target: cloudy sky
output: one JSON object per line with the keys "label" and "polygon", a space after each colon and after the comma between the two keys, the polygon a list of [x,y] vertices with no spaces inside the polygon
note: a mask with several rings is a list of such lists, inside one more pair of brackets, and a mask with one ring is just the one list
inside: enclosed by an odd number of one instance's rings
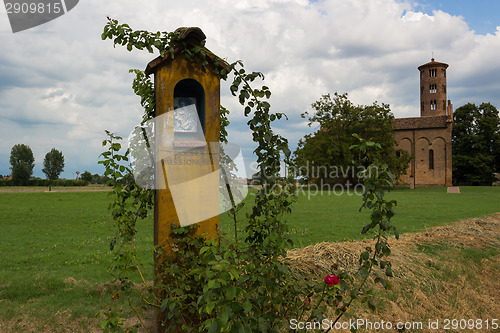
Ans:
{"label": "cloudy sky", "polygon": [[[127,72],[131,68],[144,69],[147,63],[157,55],[136,51],[130,53],[121,48],[113,48],[111,41],[99,39],[108,15],[136,29],[172,31],[181,26],[199,26],[207,36],[207,47],[219,56],[231,60],[243,59],[247,70],[262,71],[273,94],[271,102],[273,111],[286,113],[290,119],[276,124],[278,132],[288,138],[293,150],[300,138],[312,131],[299,116],[324,93],[347,92],[354,104],[370,104],[375,101],[388,103],[396,117],[419,116],[419,76],[416,67],[429,61],[432,55],[439,61],[448,63],[448,96],[456,108],[466,103],[490,102],[500,108],[500,6],[498,0],[421,0],[417,1],[391,0],[186,0],[182,1],[158,0],[81,0],[77,6],[66,14],[43,25],[13,34],[4,6],[0,10],[0,175],[10,174],[9,155],[13,145],[23,143],[30,146],[36,158],[34,176],[45,177],[41,171],[45,154],[53,147],[64,152],[66,167],[62,177],[73,178],[76,171],[102,173],[103,169],[97,163],[105,128],[125,137],[141,119],[141,107],[131,88],[132,75]],[[231,140],[243,147],[244,156],[252,161],[251,137],[241,108],[228,92],[229,84],[224,84],[221,92],[223,104],[231,110]]]}

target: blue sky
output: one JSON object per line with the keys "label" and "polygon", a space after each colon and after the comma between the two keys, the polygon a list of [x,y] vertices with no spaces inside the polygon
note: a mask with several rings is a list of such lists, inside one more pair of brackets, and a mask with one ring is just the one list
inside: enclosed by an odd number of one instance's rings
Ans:
{"label": "blue sky", "polygon": [[456,16],[462,16],[464,19],[475,32],[479,34],[494,34],[499,23],[500,1],[496,0],[480,0],[476,1],[466,0],[446,0],[442,1],[424,0],[419,0],[417,8],[421,9],[424,12],[431,14],[433,10],[440,10]]}
{"label": "blue sky", "polygon": [[[102,173],[103,169],[97,164],[105,129],[126,137],[141,120],[141,107],[131,88],[132,75],[127,72],[131,68],[144,69],[147,63],[158,55],[115,48],[110,41],[101,41],[100,36],[108,15],[129,24],[135,29],[172,31],[181,26],[200,26],[207,36],[207,47],[216,54],[231,61],[242,58],[248,70],[262,71],[272,92],[272,111],[286,113],[289,120],[276,123],[276,130],[289,139],[291,149],[295,148],[299,139],[314,130],[299,116],[324,93],[347,92],[354,104],[370,104],[376,101],[389,104],[396,117],[419,116],[419,80],[417,67],[429,61],[433,53],[437,61],[448,63],[448,96],[456,108],[468,102],[490,102],[500,108],[500,12],[497,0],[470,1],[336,0],[213,0],[209,2],[201,0],[170,1],[150,0],[145,3],[132,0],[86,0],[58,19],[13,35],[4,7],[0,7],[0,146],[0,175],[10,174],[9,155],[13,144],[24,143],[31,147],[35,156],[35,176],[45,177],[41,171],[44,155],[54,147],[65,155],[66,167],[62,177],[73,178],[76,171]],[[242,109],[236,100],[230,96],[228,83],[222,83],[221,102],[231,110],[230,140],[243,148],[244,157],[250,162],[254,160],[252,152],[254,148]]]}

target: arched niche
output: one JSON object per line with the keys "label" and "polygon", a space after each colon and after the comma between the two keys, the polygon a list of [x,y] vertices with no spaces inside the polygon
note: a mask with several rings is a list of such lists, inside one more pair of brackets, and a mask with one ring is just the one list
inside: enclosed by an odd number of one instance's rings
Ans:
{"label": "arched niche", "polygon": [[176,139],[179,138],[190,138],[201,139],[204,137],[206,120],[205,119],[206,115],[205,108],[205,93],[201,84],[194,79],[183,79],[176,84],[174,88],[174,131]]}
{"label": "arched niche", "polygon": [[396,146],[396,150],[400,150],[399,149],[407,151],[410,155],[412,152],[412,144],[411,139],[407,137],[403,137],[397,144]]}

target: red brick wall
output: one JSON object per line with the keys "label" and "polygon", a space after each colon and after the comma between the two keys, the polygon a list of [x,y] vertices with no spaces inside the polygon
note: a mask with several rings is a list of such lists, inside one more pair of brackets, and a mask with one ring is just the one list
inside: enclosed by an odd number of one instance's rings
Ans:
{"label": "red brick wall", "polygon": [[447,107],[447,89],[446,70],[448,65],[444,63],[434,61],[432,58],[430,62],[419,67],[420,75],[420,98],[421,104],[420,108],[422,117],[446,115]]}
{"label": "red brick wall", "polygon": [[[406,184],[413,182],[415,186],[451,186],[452,180],[451,129],[452,131],[452,122],[444,122],[444,127],[426,127],[418,126],[426,123],[443,124],[440,119],[427,119],[432,117],[424,118],[404,118],[396,119],[396,127],[402,123],[412,123],[415,127],[406,126],[397,128],[394,135],[396,149],[403,149],[415,157],[410,161],[410,165],[406,175],[401,178],[401,183]],[[429,150],[433,150],[433,167],[430,163]],[[414,119],[422,119],[422,122],[416,121]]]}

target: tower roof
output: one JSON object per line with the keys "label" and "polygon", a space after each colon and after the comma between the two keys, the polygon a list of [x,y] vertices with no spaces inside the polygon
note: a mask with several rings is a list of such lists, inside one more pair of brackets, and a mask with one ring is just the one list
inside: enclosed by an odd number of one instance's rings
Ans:
{"label": "tower roof", "polygon": [[435,61],[434,57],[433,59],[432,57],[431,61],[418,67],[418,70],[421,70],[430,67],[442,67],[447,68],[449,65],[445,63]]}

